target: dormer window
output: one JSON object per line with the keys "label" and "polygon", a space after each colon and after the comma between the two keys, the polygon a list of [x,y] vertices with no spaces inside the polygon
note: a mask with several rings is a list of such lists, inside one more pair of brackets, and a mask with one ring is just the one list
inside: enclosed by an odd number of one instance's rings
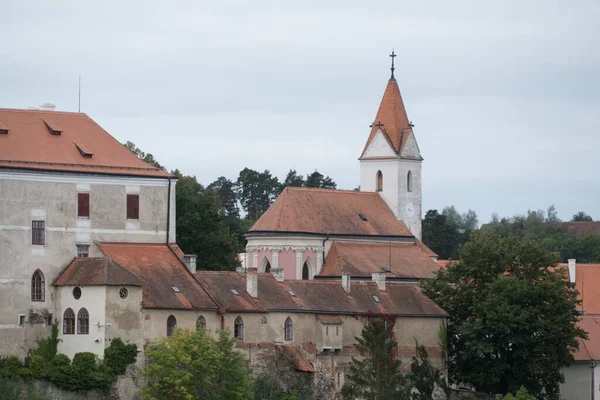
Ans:
{"label": "dormer window", "polygon": [[92,158],[93,154],[93,153],[88,147],[83,144],[79,143],[75,143],[76,148],[77,148],[81,155],[85,158]]}
{"label": "dormer window", "polygon": [[6,126],[0,119],[0,134],[8,134],[9,130],[8,126]]}
{"label": "dormer window", "polygon": [[43,121],[49,131],[52,135],[61,135],[61,134],[63,131],[58,125],[50,121],[44,120]]}

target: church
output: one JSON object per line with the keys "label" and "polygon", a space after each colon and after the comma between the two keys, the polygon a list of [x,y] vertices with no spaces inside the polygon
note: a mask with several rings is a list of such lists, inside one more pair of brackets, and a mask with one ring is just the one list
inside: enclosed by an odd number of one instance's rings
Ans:
{"label": "church", "polygon": [[[442,367],[439,333],[449,315],[419,291],[419,280],[434,277],[437,256],[421,242],[421,165],[423,160],[402,100],[392,63],[392,72],[360,157],[361,191],[287,188],[248,232],[244,267],[236,271],[197,271],[194,254],[186,254],[176,245],[176,177],[137,158],[86,114],[45,110],[0,109],[0,356],[17,355],[23,359],[39,338],[48,337],[52,323],[59,325],[59,351],[71,358],[79,352],[91,352],[100,357],[115,337],[136,345],[140,351],[137,368],[144,366],[143,350],[150,340],[173,333],[175,329],[229,330],[238,340],[237,347],[255,369],[280,361],[308,385],[332,391],[322,398],[332,398],[341,387],[351,359],[358,355],[354,345],[366,319],[380,314],[393,324],[398,356],[406,367],[415,351],[415,340],[426,347],[434,364]],[[138,388],[130,384],[121,398],[130,398]]]}

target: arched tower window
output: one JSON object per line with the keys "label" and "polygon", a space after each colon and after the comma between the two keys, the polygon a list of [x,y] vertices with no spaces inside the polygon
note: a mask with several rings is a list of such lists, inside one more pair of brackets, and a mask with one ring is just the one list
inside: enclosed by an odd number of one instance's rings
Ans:
{"label": "arched tower window", "polygon": [[265,273],[269,273],[271,269],[271,267],[270,263],[266,257],[265,260],[263,262],[263,269]]}
{"label": "arched tower window", "polygon": [[199,316],[196,324],[196,328],[199,329],[205,329],[206,327],[206,322],[205,317],[201,316]]}
{"label": "arched tower window", "polygon": [[41,302],[45,301],[45,281],[43,273],[39,269],[34,272],[32,276],[31,287],[31,301]]}
{"label": "arched tower window", "polygon": [[285,340],[289,340],[289,341],[293,340],[293,323],[290,317],[288,317],[285,321],[284,330],[285,336]]}
{"label": "arched tower window", "polygon": [[170,315],[167,320],[167,336],[171,336],[174,332],[177,324],[176,318],[172,315]]}
{"label": "arched tower window", "polygon": [[378,171],[376,177],[377,184],[376,185],[377,191],[382,191],[383,189],[383,175],[381,171]]}
{"label": "arched tower window", "polygon": [[81,308],[78,313],[77,318],[77,333],[80,334],[89,334],[89,315],[88,311],[84,308]]}
{"label": "arched tower window", "polygon": [[238,339],[243,340],[244,338],[244,327],[242,318],[239,316],[235,319],[234,326],[234,337]]}
{"label": "arched tower window", "polygon": [[407,190],[408,192],[412,192],[412,173],[409,169],[407,176]]}
{"label": "arched tower window", "polygon": [[304,264],[302,270],[302,280],[309,280],[310,278],[310,267],[307,260]]}
{"label": "arched tower window", "polygon": [[67,308],[64,313],[63,316],[63,334],[74,334],[75,332],[75,315],[74,311],[70,308]]}

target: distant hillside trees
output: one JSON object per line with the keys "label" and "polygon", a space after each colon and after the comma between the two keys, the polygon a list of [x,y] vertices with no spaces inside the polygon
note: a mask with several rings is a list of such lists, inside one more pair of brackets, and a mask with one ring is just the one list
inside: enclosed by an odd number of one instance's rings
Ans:
{"label": "distant hillside trees", "polygon": [[478,227],[478,217],[474,210],[470,210],[466,213],[462,214],[457,211],[454,206],[444,207],[441,214],[436,210],[429,210],[426,214],[422,226],[423,234],[422,238],[424,243],[431,249],[438,254],[441,259],[457,259],[458,257],[460,246],[467,241],[470,233]]}

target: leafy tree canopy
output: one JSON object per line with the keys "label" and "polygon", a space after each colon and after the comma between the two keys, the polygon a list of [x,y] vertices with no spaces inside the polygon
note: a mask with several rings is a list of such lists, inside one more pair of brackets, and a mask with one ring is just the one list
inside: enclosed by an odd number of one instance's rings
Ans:
{"label": "leafy tree canopy", "polygon": [[163,400],[193,400],[197,399],[208,400],[219,400],[223,399],[242,400],[253,398],[252,385],[245,363],[243,355],[234,349],[235,340],[231,337],[227,331],[219,331],[217,340],[209,336],[204,328],[192,332],[176,329],[173,335],[166,337],[162,337],[151,342],[146,351],[148,361],[143,372],[148,381],[147,386],[140,393],[142,399]]}
{"label": "leafy tree canopy", "polygon": [[579,313],[575,310],[578,303],[576,290],[570,286],[563,270],[552,270],[558,260],[556,256],[529,238],[499,237],[490,233],[476,232],[462,248],[458,262],[438,271],[437,278],[423,283],[424,293],[450,314],[448,329],[449,376],[453,382],[470,384],[480,391],[505,394],[516,390],[523,386],[538,399],[559,399],[559,383],[565,381],[560,369],[573,363],[572,352],[578,348],[577,338],[585,338],[585,332],[575,326]]}
{"label": "leafy tree canopy", "polygon": [[143,160],[147,163],[153,166],[161,169],[166,171],[165,167],[160,164],[154,157],[151,153],[146,153],[137,147],[134,143],[128,141],[123,145],[139,158]]}
{"label": "leafy tree canopy", "polygon": [[[423,242],[443,259],[457,259],[460,246],[466,242],[471,231],[463,228],[465,220],[452,206],[444,209],[445,214],[441,214],[436,210],[428,210],[422,223],[423,231]],[[471,209],[465,216],[469,215],[469,220],[465,223],[476,226],[477,224],[477,217]]]}
{"label": "leafy tree canopy", "polygon": [[572,216],[572,221],[593,221],[592,217],[586,213],[582,211],[580,211]]}

